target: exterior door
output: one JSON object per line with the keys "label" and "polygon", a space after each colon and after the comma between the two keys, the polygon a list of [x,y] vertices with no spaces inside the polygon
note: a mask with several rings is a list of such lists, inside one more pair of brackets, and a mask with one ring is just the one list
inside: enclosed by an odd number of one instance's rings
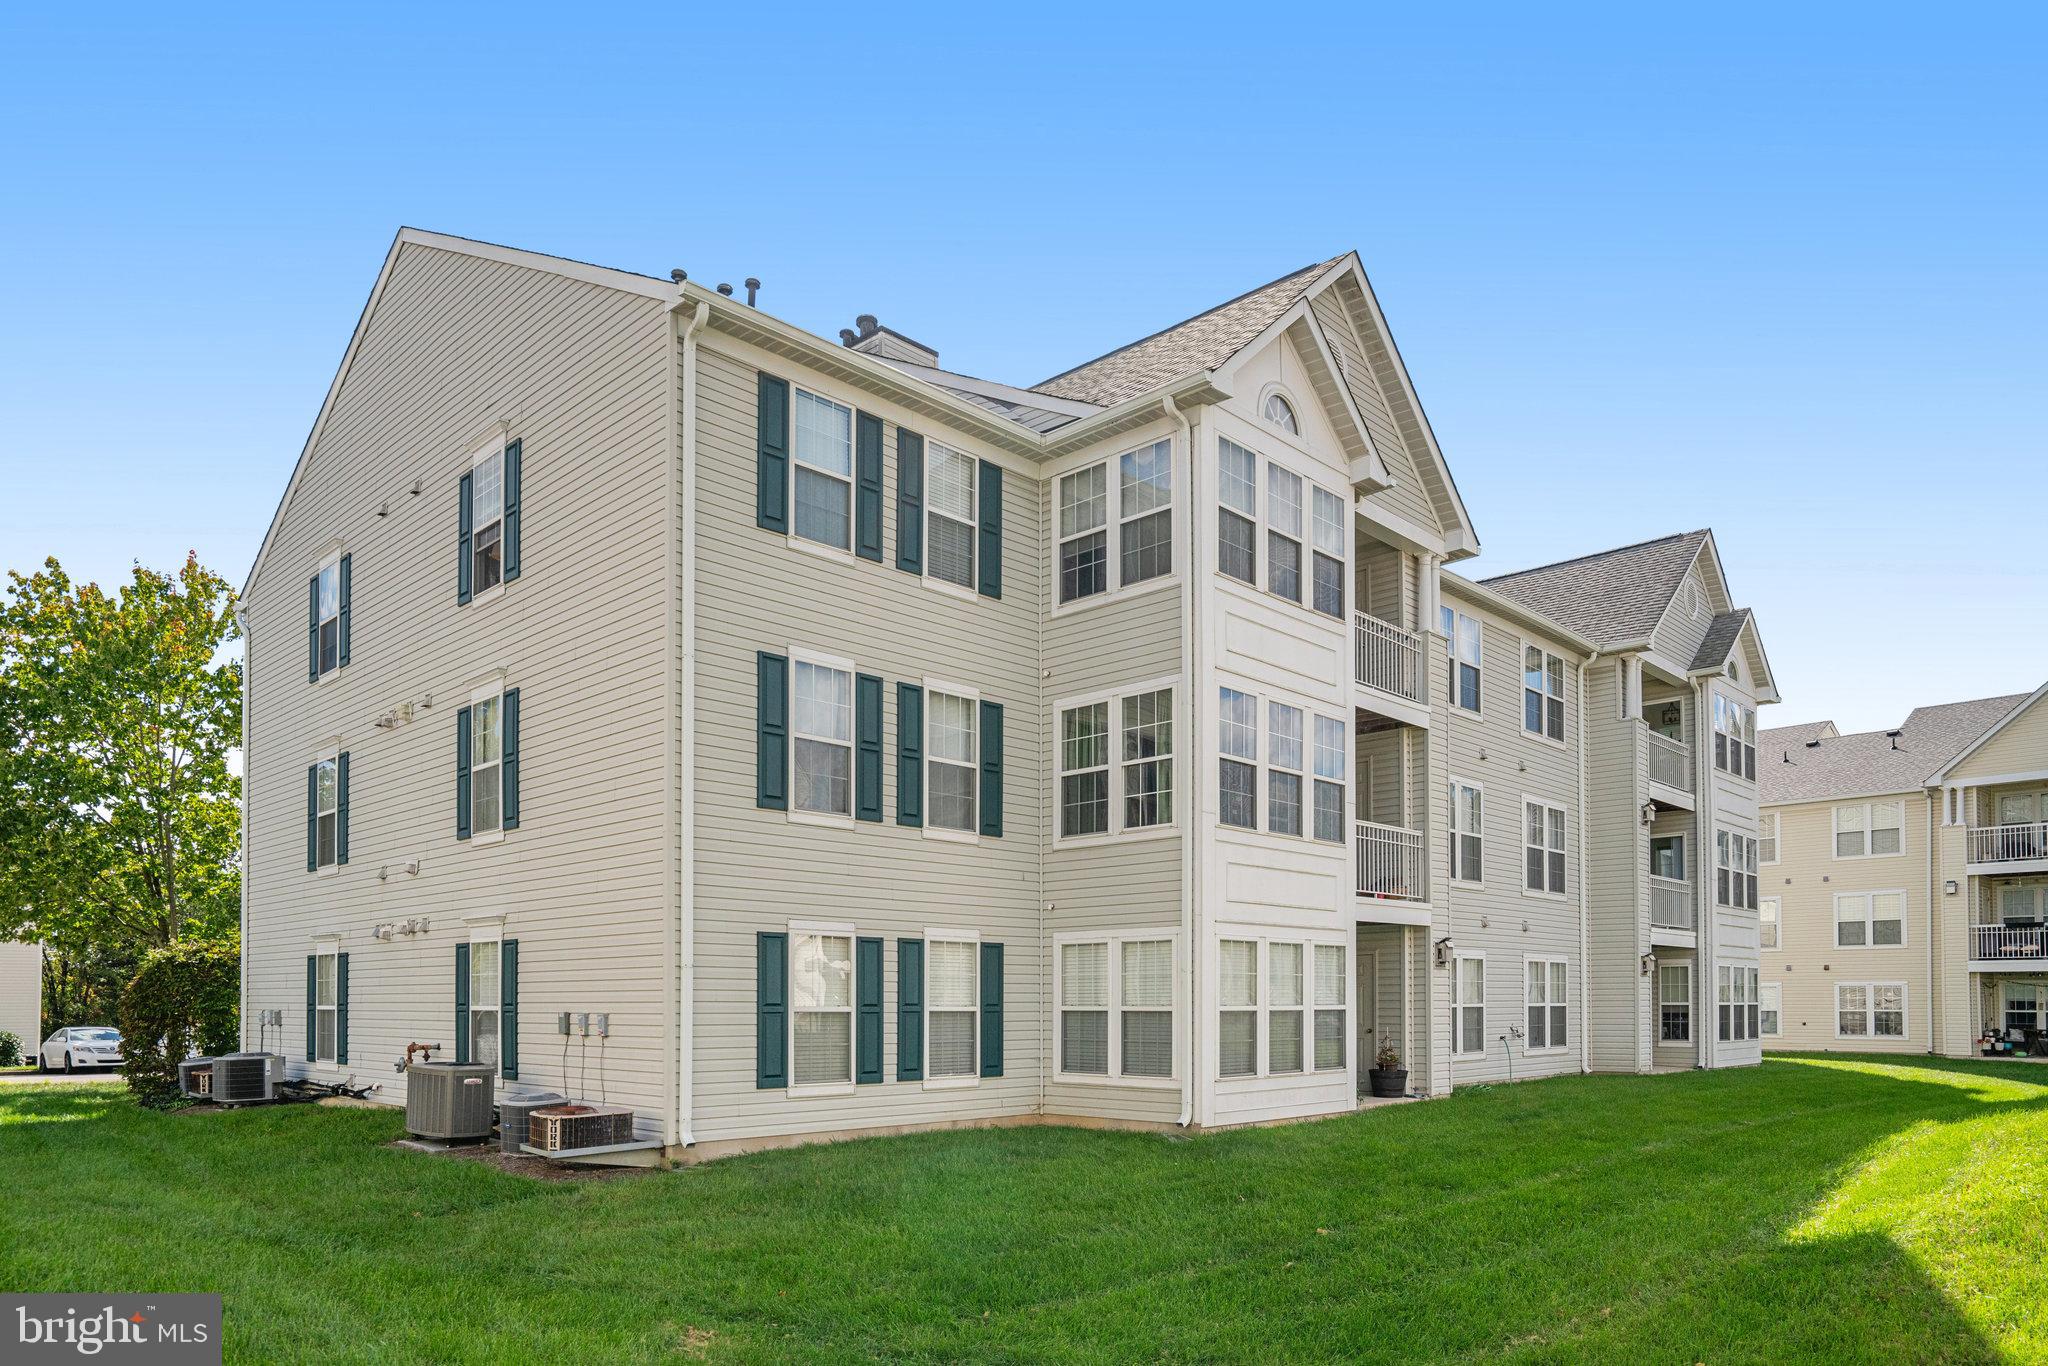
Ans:
{"label": "exterior door", "polygon": [[1357,1094],[1363,1098],[1369,1091],[1368,1071],[1373,1065],[1373,1058],[1378,1046],[1376,1034],[1376,992],[1377,952],[1360,950],[1355,956],[1355,970],[1356,976],[1354,1013],[1356,1038],[1355,1073]]}

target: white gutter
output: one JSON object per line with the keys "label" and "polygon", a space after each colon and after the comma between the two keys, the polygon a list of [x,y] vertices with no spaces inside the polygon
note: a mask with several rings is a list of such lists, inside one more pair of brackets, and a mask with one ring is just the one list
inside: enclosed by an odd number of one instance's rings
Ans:
{"label": "white gutter", "polygon": [[[1928,1049],[1929,1055],[1936,1052],[1936,1036],[1934,942],[1937,919],[1938,893],[1935,878],[1933,853],[1936,836],[1936,799],[1928,799],[1924,857],[1929,913],[1926,937]],[[1783,915],[1781,898],[1779,918],[1781,942],[1783,933]],[[1782,1035],[1782,988],[1780,1029]],[[1782,858],[1782,829],[1779,834]]]}
{"label": "white gutter", "polygon": [[251,672],[248,623],[245,609],[239,602],[235,609],[235,617],[242,636],[243,656],[241,731],[242,773],[240,809],[240,856],[241,860],[239,965],[238,1032],[243,1050],[250,1048],[245,1032],[249,1015],[248,989],[250,942],[250,902],[252,877],[249,834],[250,751],[249,742]]}
{"label": "white gutter", "polygon": [[[1182,1080],[1182,1105],[1176,1124],[1183,1129],[1193,1124],[1195,1075],[1201,1056],[1199,1049],[1199,1012],[1196,1008],[1195,896],[1200,864],[1198,853],[1202,823],[1195,817],[1196,802],[1183,802],[1182,837],[1181,929],[1187,1025],[1187,1041]],[[1198,597],[1201,575],[1198,568],[1203,536],[1191,534],[1187,538],[1189,560],[1182,587],[1184,644],[1182,652],[1182,694],[1186,699],[1187,721],[1182,733],[1190,737],[1191,747],[1204,733],[1197,723],[1197,654],[1200,644]],[[1187,500],[1189,526],[1192,533],[1193,509],[1202,505],[1195,499],[1196,468],[1193,425],[1169,394],[1158,400],[1166,416],[1180,427],[1188,457]],[[1183,787],[1191,796],[1198,790],[1199,774],[1196,765],[1182,765]]]}
{"label": "white gutter", "polygon": [[[670,651],[676,664],[677,712],[671,715],[672,740],[680,746],[671,774],[679,810],[674,922],[678,941],[676,986],[678,1007],[676,1131],[670,1139],[686,1147],[693,1145],[694,959],[694,813],[696,668],[697,656],[696,557],[697,480],[696,475],[697,338],[711,314],[709,304],[699,301],[680,335],[679,357],[681,410],[676,438],[681,522],[680,535],[671,538],[671,592],[680,584],[680,649]],[[680,283],[671,312],[680,311],[688,302]],[[671,635],[678,623],[670,612]]]}
{"label": "white gutter", "polygon": [[1589,808],[1587,795],[1585,730],[1586,718],[1586,669],[1599,655],[1596,647],[1577,666],[1579,697],[1577,736],[1577,791],[1579,872],[1578,881],[1579,957],[1580,991],[1582,1006],[1581,1025],[1579,1030],[1582,1074],[1590,1073],[1591,970],[1589,965],[1588,892],[1586,814]]}

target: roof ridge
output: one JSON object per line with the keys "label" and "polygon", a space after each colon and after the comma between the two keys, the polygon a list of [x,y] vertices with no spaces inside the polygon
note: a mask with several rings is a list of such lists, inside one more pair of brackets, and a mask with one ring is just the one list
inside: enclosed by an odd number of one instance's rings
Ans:
{"label": "roof ridge", "polygon": [[1498,575],[1478,581],[1482,583],[1493,583],[1603,558],[1633,550],[1680,540],[1694,536],[1711,535],[1710,527],[1693,530],[1667,534],[1597,552],[1593,552]]}
{"label": "roof ridge", "polygon": [[1350,253],[1346,253],[1290,271],[1146,335],[1088,359],[1028,386],[1030,390],[1035,391],[1097,363],[1130,350],[1233,305],[1274,286],[1308,273],[1326,270]]}
{"label": "roof ridge", "polygon": [[[2028,693],[1993,695],[1945,703],[1925,704],[1912,708],[1907,717],[1895,726],[1857,732],[1839,733],[1826,739],[1835,741],[1888,736],[1894,731],[1902,731],[1913,714],[1925,711],[1945,710],[1994,703],[2015,702],[2032,695]],[[1760,734],[1778,730],[1797,730],[1824,723],[1818,721],[1764,729]]]}

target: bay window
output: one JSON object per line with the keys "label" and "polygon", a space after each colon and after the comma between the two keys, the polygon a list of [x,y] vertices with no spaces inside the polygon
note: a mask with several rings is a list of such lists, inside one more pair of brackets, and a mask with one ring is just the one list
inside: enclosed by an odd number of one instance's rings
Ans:
{"label": "bay window", "polygon": [[1302,540],[1303,528],[1302,481],[1299,476],[1270,462],[1267,467],[1268,523],[1268,591],[1293,602],[1302,602]]}
{"label": "bay window", "polygon": [[1753,780],[1755,776],[1755,709],[1715,691],[1712,706],[1715,737],[1715,767],[1732,775]]}
{"label": "bay window", "polygon": [[1275,834],[1296,835],[1302,834],[1303,760],[1302,709],[1269,702],[1268,711],[1269,726],[1268,831]]}
{"label": "bay window", "polygon": [[1219,528],[1218,567],[1221,572],[1248,584],[1257,584],[1257,554],[1256,550],[1257,518],[1256,478],[1257,458],[1252,452],[1226,438],[1220,440],[1219,483]]}
{"label": "bay window", "polygon": [[1345,945],[1301,939],[1224,939],[1219,945],[1219,1074],[1224,1077],[1279,1076],[1342,1070],[1347,1066],[1348,1015],[1347,958]]}
{"label": "bay window", "polygon": [[1258,702],[1252,695],[1222,687],[1219,699],[1219,820],[1224,825],[1247,829],[1258,828]]}
{"label": "bay window", "polygon": [[1312,544],[1311,605],[1314,610],[1341,620],[1344,614],[1346,545],[1348,521],[1344,500],[1319,486],[1312,486]]}
{"label": "bay window", "polygon": [[1340,719],[1318,715],[1314,719],[1314,836],[1317,840],[1342,844],[1345,839],[1345,779],[1346,771],[1345,726]]}

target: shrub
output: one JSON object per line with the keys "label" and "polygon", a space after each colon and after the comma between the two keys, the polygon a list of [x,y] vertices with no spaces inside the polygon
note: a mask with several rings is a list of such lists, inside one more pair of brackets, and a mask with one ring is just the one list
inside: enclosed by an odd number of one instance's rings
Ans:
{"label": "shrub", "polygon": [[209,1055],[234,1051],[238,1038],[239,953],[233,946],[216,943],[184,942],[149,952],[123,993],[120,1012],[125,1079],[141,1105],[167,1109],[179,1103],[178,1064],[195,1049]]}
{"label": "shrub", "polygon": [[22,1044],[18,1036],[10,1031],[0,1031],[0,1067],[15,1067],[21,1065],[23,1059]]}

